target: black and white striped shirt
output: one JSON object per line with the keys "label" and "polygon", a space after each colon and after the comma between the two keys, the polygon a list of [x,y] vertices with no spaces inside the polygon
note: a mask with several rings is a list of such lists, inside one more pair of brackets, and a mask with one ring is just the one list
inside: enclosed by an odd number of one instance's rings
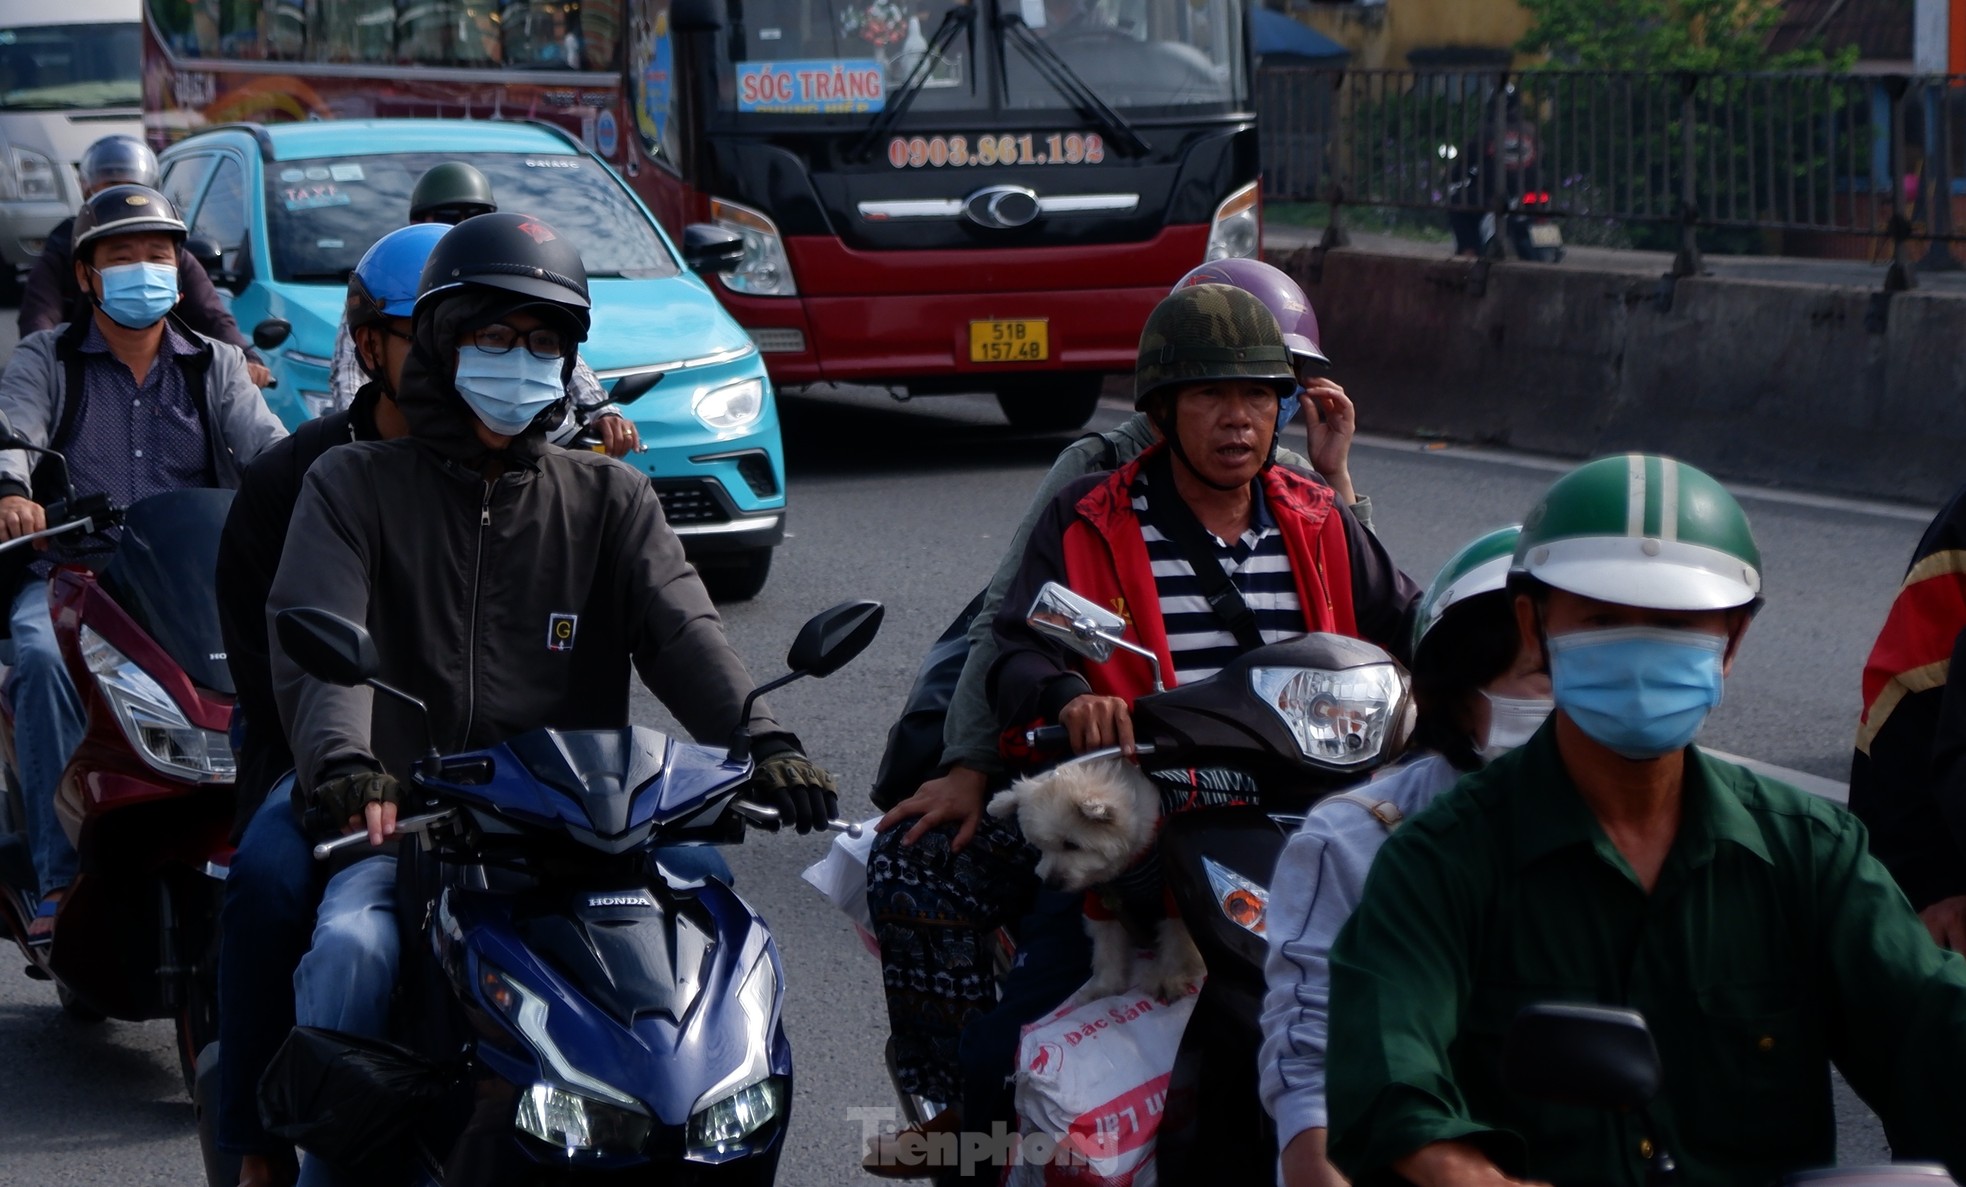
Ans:
{"label": "black and white striped shirt", "polygon": [[[1200,582],[1178,546],[1158,529],[1148,497],[1145,471],[1136,476],[1129,492],[1151,565],[1174,670],[1174,684],[1186,684],[1211,676],[1242,652],[1242,647],[1205,600]],[[1210,543],[1223,567],[1255,618],[1260,635],[1267,644],[1303,634],[1307,630],[1284,540],[1260,491],[1254,496],[1250,526],[1232,546],[1209,534]]]}

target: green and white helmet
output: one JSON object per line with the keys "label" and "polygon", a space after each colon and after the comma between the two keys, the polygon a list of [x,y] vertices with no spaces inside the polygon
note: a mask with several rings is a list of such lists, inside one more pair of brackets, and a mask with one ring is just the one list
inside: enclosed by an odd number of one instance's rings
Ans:
{"label": "green and white helmet", "polygon": [[1633,454],[1591,461],[1556,480],[1527,517],[1515,552],[1513,571],[1567,592],[1611,603],[1659,610],[1690,611],[1729,609],[1754,603],[1761,595],[1761,559],[1744,512],[1732,495],[1706,473],[1667,457]]}
{"label": "green and white helmet", "polygon": [[1520,530],[1519,526],[1512,525],[1479,537],[1461,548],[1445,563],[1426,591],[1416,615],[1411,652],[1417,656],[1422,642],[1452,608],[1480,595],[1505,590]]}

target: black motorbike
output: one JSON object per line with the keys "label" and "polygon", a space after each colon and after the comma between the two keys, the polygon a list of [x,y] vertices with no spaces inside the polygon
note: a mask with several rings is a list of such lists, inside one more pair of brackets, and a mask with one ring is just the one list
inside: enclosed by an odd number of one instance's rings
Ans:
{"label": "black motorbike", "polygon": [[[1275,1129],[1259,1098],[1257,1071],[1264,992],[1268,887],[1283,846],[1318,799],[1358,782],[1398,757],[1410,732],[1413,712],[1408,674],[1387,652],[1369,642],[1316,632],[1249,651],[1209,678],[1164,691],[1154,654],[1123,639],[1121,617],[1055,583],[1043,588],[1026,621],[1033,629],[1094,662],[1108,662],[1117,650],[1139,655],[1154,665],[1156,692],[1137,698],[1131,712],[1142,768],[1221,767],[1249,774],[1260,789],[1259,804],[1196,809],[1163,819],[1159,858],[1184,923],[1206,962],[1208,974],[1178,1051],[1158,1138],[1159,1183],[1272,1182],[1277,1148]],[[1045,727],[1028,735],[1034,748],[1063,747],[1062,727]],[[1117,748],[1079,754],[1071,764],[1113,757]]]}

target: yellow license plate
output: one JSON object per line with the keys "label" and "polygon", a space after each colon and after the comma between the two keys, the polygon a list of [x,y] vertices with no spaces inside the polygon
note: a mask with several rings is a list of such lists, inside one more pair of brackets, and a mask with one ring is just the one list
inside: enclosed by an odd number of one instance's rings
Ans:
{"label": "yellow license plate", "polygon": [[1048,323],[1045,319],[1020,320],[979,320],[970,322],[970,361],[976,363],[1033,362],[1045,361],[1049,358]]}

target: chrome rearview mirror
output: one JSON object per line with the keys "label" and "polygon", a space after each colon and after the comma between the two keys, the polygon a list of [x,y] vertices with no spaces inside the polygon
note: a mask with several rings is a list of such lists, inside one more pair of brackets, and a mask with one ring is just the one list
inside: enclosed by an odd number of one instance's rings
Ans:
{"label": "chrome rearview mirror", "polygon": [[1123,639],[1127,623],[1121,616],[1057,583],[1049,582],[1042,587],[1027,615],[1027,625],[1039,634],[1086,658],[1102,663],[1109,661],[1116,649],[1143,657],[1152,666],[1155,692],[1164,689],[1159,658],[1151,651]]}

